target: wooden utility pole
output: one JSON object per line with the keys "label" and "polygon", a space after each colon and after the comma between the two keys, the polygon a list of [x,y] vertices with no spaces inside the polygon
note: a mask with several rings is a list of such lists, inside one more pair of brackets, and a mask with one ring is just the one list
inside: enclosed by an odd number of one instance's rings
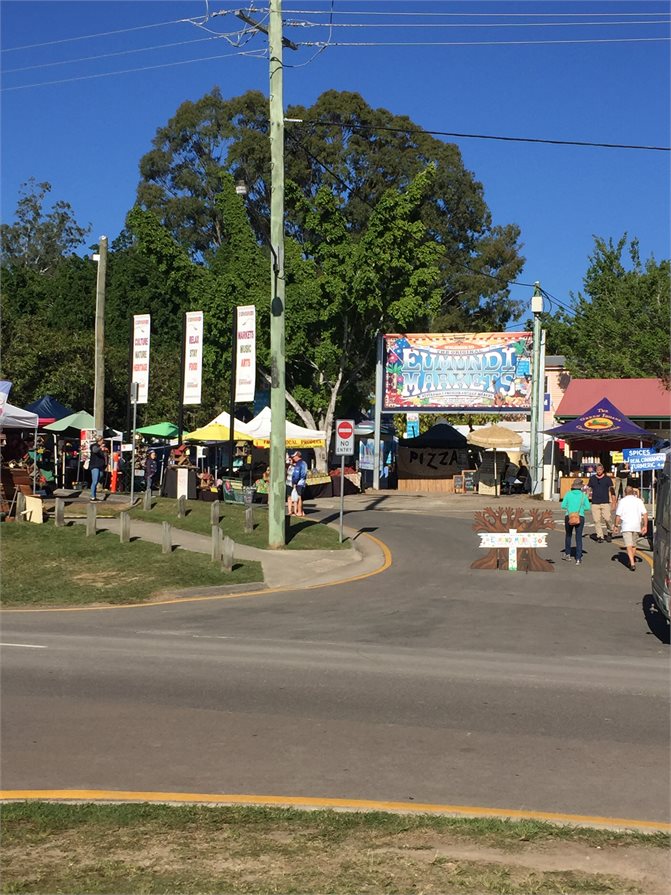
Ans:
{"label": "wooden utility pole", "polygon": [[270,238],[272,247],[270,344],[271,386],[270,478],[269,487],[269,524],[268,535],[270,548],[285,547],[285,463],[286,441],[285,330],[284,225],[284,122],[283,99],[283,50],[281,0],[270,0],[269,17],[269,39],[271,186],[271,215]]}
{"label": "wooden utility pole", "polygon": [[94,415],[95,427],[100,437],[103,433],[104,421],[105,374],[104,360],[105,336],[105,292],[108,243],[108,238],[104,235],[100,237],[98,254],[93,256],[98,264],[96,290],[95,343],[94,403]]}

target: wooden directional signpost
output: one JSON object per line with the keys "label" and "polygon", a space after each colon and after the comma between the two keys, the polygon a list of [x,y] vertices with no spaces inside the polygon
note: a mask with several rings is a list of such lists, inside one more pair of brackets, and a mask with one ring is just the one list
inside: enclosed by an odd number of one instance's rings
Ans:
{"label": "wooden directional signpost", "polygon": [[[527,511],[521,508],[508,507],[495,509],[489,508],[475,514],[474,528],[479,534],[481,540],[480,547],[488,549],[488,554],[472,563],[471,568],[478,569],[502,569],[510,571],[554,571],[554,566],[537,553],[538,548],[547,547],[547,531],[555,528],[551,512],[534,509]],[[529,511],[530,519],[525,513]]]}

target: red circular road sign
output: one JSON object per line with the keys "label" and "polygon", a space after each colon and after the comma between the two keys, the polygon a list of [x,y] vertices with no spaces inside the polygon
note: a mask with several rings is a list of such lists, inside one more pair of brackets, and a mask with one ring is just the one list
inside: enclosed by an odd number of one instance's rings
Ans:
{"label": "red circular road sign", "polygon": [[345,420],[340,422],[337,426],[337,433],[338,437],[344,440],[350,439],[353,434],[353,427],[350,421]]}

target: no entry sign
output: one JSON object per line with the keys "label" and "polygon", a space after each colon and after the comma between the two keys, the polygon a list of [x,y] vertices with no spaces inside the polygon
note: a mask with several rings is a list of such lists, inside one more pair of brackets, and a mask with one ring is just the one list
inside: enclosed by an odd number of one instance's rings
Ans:
{"label": "no entry sign", "polygon": [[354,454],[354,420],[336,420],[335,454],[339,456],[348,456]]}

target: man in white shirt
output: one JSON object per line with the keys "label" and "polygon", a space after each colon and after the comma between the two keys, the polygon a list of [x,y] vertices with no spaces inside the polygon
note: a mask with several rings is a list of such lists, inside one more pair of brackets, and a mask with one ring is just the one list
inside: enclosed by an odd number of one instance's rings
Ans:
{"label": "man in white shirt", "polygon": [[621,498],[617,506],[614,532],[621,531],[629,561],[631,571],[635,571],[636,543],[639,535],[645,535],[647,531],[648,519],[647,511],[644,502],[634,494],[634,487],[629,486],[625,487],[625,496]]}

